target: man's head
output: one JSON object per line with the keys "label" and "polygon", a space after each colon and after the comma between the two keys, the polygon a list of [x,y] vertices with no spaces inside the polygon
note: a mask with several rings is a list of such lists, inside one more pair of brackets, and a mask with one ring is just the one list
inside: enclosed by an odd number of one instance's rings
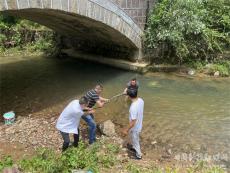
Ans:
{"label": "man's head", "polygon": [[127,91],[127,95],[132,99],[138,98],[137,97],[138,91],[136,90],[138,89],[128,89]]}
{"label": "man's head", "polygon": [[103,91],[103,86],[101,84],[97,84],[95,87],[95,91],[99,94]]}
{"label": "man's head", "polygon": [[136,78],[133,78],[131,81],[131,85],[133,86],[136,85]]}
{"label": "man's head", "polygon": [[89,102],[88,98],[84,96],[79,99],[79,103],[82,108],[83,109],[87,107]]}

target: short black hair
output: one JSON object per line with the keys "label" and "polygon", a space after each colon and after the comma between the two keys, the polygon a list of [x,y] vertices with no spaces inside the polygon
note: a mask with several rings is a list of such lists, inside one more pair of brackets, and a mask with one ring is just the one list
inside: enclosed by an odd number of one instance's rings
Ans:
{"label": "short black hair", "polygon": [[97,84],[96,84],[95,88],[101,87],[99,88],[103,89],[103,85],[99,83]]}
{"label": "short black hair", "polygon": [[127,95],[132,98],[136,98],[138,93],[138,90],[136,89],[128,89],[127,91]]}
{"label": "short black hair", "polygon": [[136,78],[132,78],[131,81],[136,81]]}
{"label": "short black hair", "polygon": [[79,103],[80,105],[84,104],[88,105],[89,101],[87,97],[84,96],[79,99]]}

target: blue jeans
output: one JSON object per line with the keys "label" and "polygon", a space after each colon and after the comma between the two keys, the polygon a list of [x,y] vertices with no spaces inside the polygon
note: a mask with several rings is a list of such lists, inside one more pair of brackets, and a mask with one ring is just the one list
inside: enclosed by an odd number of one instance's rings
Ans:
{"label": "blue jeans", "polygon": [[94,117],[91,113],[90,115],[86,115],[82,116],[82,119],[88,124],[89,132],[89,144],[91,144],[95,142],[96,140],[96,124],[94,120]]}

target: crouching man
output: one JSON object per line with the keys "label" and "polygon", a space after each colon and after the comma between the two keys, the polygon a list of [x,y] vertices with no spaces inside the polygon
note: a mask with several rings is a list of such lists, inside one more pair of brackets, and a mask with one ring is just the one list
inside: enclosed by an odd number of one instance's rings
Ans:
{"label": "crouching man", "polygon": [[137,90],[135,89],[129,89],[128,91],[127,89],[127,94],[131,100],[132,102],[132,103],[129,110],[129,124],[127,128],[123,129],[123,131],[122,131],[125,136],[129,134],[129,135],[131,142],[131,146],[129,143],[128,148],[129,149],[135,152],[135,159],[142,159],[142,155],[140,147],[139,138],[140,133],[142,128],[143,115],[144,107],[144,103],[143,99],[137,97]]}
{"label": "crouching man", "polygon": [[[60,132],[64,141],[63,143],[62,150],[63,151],[64,151],[69,147],[70,139],[69,135],[70,133],[73,134],[74,140],[73,146],[77,147],[78,146],[79,138],[79,126],[82,115],[87,114],[93,113],[95,112],[91,109],[87,108],[89,102],[87,98],[86,97],[82,97],[78,100],[74,100],[67,105],[61,114],[57,121],[56,127]],[[83,111],[87,110],[88,111],[84,113]]]}

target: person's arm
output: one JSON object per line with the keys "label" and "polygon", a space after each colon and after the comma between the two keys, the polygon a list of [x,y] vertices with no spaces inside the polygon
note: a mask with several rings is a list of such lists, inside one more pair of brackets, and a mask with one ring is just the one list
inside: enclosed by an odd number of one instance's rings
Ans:
{"label": "person's arm", "polygon": [[94,114],[95,112],[96,111],[91,108],[87,108],[82,111],[84,112],[83,117],[85,115]]}
{"label": "person's arm", "polygon": [[99,99],[99,100],[96,101],[96,102],[98,106],[99,107],[103,107],[105,103],[106,102],[104,102]]}
{"label": "person's arm", "polygon": [[123,94],[127,94],[127,89],[129,88],[126,87],[123,92]]}
{"label": "person's arm", "polygon": [[104,98],[100,96],[99,95],[99,100],[102,102],[108,102],[110,100],[105,98]]}
{"label": "person's arm", "polygon": [[131,128],[133,128],[136,122],[136,119],[132,119],[134,120],[131,120],[127,128],[124,128],[123,131],[122,131],[125,136],[126,136]]}
{"label": "person's arm", "polygon": [[135,126],[137,119],[137,113],[138,115],[137,108],[136,107],[132,107],[130,110],[130,121],[128,126],[122,130],[122,133],[126,136],[128,134],[129,130]]}

